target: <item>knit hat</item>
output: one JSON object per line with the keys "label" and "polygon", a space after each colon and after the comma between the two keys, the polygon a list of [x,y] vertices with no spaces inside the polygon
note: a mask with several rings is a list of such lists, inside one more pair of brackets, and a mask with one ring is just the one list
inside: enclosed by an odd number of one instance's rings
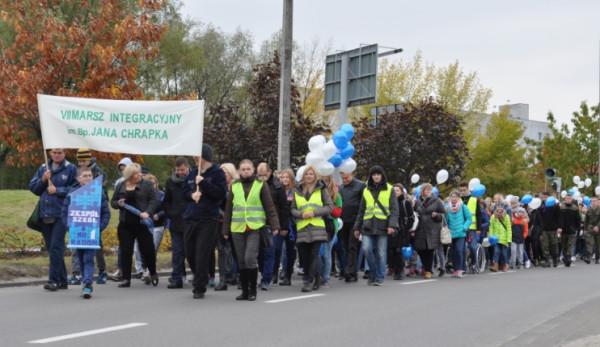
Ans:
{"label": "knit hat", "polygon": [[125,157],[121,159],[118,164],[117,167],[120,167],[122,165],[127,166],[133,163],[133,162],[129,157]]}
{"label": "knit hat", "polygon": [[76,157],[77,161],[87,161],[92,159],[92,154],[90,149],[86,148],[79,148],[77,152]]}
{"label": "knit hat", "polygon": [[211,162],[213,161],[213,149],[210,145],[206,144],[203,144],[202,147],[202,159],[206,161]]}

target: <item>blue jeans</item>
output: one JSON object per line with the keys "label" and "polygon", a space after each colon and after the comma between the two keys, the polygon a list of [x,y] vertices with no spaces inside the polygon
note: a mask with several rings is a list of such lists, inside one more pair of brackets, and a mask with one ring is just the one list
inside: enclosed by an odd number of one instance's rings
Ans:
{"label": "blue jeans", "polygon": [[366,255],[370,271],[370,279],[381,282],[384,280],[387,258],[387,235],[362,235],[362,248]]}
{"label": "blue jeans", "polygon": [[259,260],[260,258],[259,266],[261,273],[261,283],[270,284],[272,280],[275,260],[275,246],[273,245],[270,247],[264,247],[261,245],[259,252]]}
{"label": "blue jeans", "polygon": [[321,267],[320,272],[323,283],[328,283],[331,274],[332,262],[332,251],[333,245],[335,238],[330,241],[322,243],[320,255],[321,259]]}
{"label": "blue jeans", "polygon": [[465,259],[466,251],[465,247],[466,245],[466,241],[464,237],[460,238],[452,238],[453,263],[455,270],[459,270],[466,271],[466,264]]}
{"label": "blue jeans", "polygon": [[83,285],[88,286],[92,285],[95,268],[94,259],[96,255],[97,250],[93,249],[77,249],[76,252],[77,258],[81,267],[82,281]]}
{"label": "blue jeans", "polygon": [[499,261],[502,260],[502,264],[509,264],[510,259],[509,258],[509,249],[506,245],[497,244],[494,248],[494,254],[493,259],[495,264],[500,264]]}
{"label": "blue jeans", "polygon": [[171,231],[170,229],[171,241],[172,263],[172,269],[171,278],[173,282],[178,283],[182,283],[185,271],[185,264],[183,232]]}
{"label": "blue jeans", "polygon": [[42,224],[42,232],[49,257],[49,281],[58,284],[67,283],[67,273],[64,258],[65,244],[64,240],[66,232],[66,228],[58,218],[55,223],[49,224]]}
{"label": "blue jeans", "polygon": [[477,248],[479,244],[477,235],[477,231],[473,230],[468,231],[467,240],[468,238],[467,245],[468,247],[470,252],[471,264],[475,264],[477,263],[476,254]]}

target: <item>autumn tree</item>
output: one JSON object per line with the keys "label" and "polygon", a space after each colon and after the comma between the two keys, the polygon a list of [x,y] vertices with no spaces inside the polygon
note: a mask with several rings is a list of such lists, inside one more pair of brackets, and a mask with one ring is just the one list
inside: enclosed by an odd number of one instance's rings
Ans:
{"label": "autumn tree", "polygon": [[523,126],[517,121],[511,119],[507,110],[492,115],[483,134],[479,135],[475,141],[475,146],[470,150],[471,158],[467,165],[466,172],[466,178],[478,177],[486,187],[489,195],[498,192],[506,194],[510,193],[519,194],[530,191],[533,183],[529,168],[530,163],[526,155],[527,148],[520,141],[524,132]]}
{"label": "autumn tree", "polygon": [[74,1],[26,0],[20,1],[0,0],[0,39],[0,139],[13,150],[6,159],[18,165],[41,161],[42,153],[41,134],[36,97],[38,93],[54,95],[92,97],[115,99],[140,99],[144,96],[136,81],[140,61],[153,58],[158,50],[158,43],[164,28],[158,15],[165,1],[155,0],[107,0],[103,1],[81,0]]}
{"label": "autumn tree", "polygon": [[355,137],[352,142],[357,149],[357,153],[354,157],[359,165],[359,174],[365,177],[370,166],[379,165],[384,167],[390,181],[408,183],[411,176],[416,173],[421,176],[421,181],[435,183],[436,172],[445,168],[450,174],[449,184],[457,183],[463,173],[465,162],[468,158],[468,151],[463,135],[462,120],[455,114],[449,112],[441,105],[431,100],[427,99],[416,103],[409,102],[403,105],[403,110],[379,115],[375,125],[369,117],[364,117],[355,123],[357,130]]}

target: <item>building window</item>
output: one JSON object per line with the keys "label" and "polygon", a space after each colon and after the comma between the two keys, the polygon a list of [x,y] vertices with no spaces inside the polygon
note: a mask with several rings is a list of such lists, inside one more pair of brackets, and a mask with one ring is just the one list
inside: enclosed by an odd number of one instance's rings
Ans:
{"label": "building window", "polygon": [[541,141],[542,139],[542,132],[538,132],[538,141]]}

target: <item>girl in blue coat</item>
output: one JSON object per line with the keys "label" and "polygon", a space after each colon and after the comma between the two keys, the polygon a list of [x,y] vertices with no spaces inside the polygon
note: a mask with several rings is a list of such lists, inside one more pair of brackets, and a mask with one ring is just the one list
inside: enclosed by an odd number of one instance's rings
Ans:
{"label": "girl in blue coat", "polygon": [[453,262],[455,270],[453,276],[458,278],[462,278],[466,268],[465,258],[466,252],[465,248],[466,244],[465,242],[468,230],[472,222],[471,214],[467,206],[462,202],[459,191],[453,191],[450,196],[449,201],[446,207],[446,218],[448,226],[451,232],[453,256]]}

